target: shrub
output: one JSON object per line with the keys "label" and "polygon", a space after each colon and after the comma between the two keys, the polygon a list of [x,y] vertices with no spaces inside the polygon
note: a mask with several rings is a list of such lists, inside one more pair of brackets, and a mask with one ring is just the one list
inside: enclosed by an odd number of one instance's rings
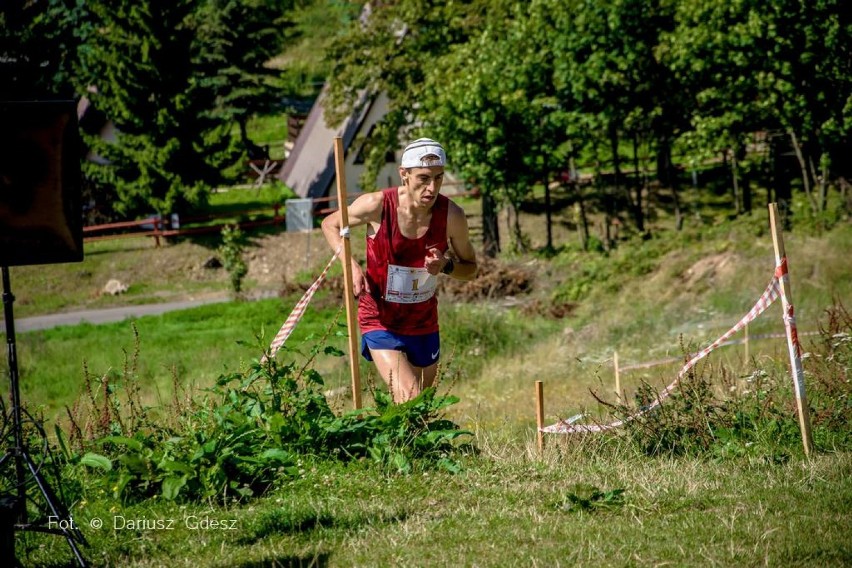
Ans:
{"label": "shrub", "polygon": [[223,265],[230,277],[231,287],[236,294],[240,294],[242,287],[242,282],[248,271],[247,266],[243,258],[244,241],[244,237],[241,230],[238,225],[226,225],[221,229],[222,242],[219,251],[223,258]]}
{"label": "shrub", "polygon": [[[176,398],[161,413],[166,419],[154,420],[148,412],[135,421],[121,420],[122,408],[135,405],[132,387],[124,402],[117,399],[118,388],[110,387],[107,378],[102,379],[102,389],[88,392],[90,414],[85,421],[71,410],[71,444],[65,444],[66,435],[60,433],[68,476],[82,479],[84,486],[111,494],[114,498],[133,501],[159,496],[166,499],[187,501],[212,500],[223,502],[260,495],[277,481],[300,475],[302,459],[368,460],[399,474],[432,467],[453,471],[460,469],[453,455],[462,448],[455,441],[470,434],[443,417],[443,410],[458,401],[455,397],[438,394],[434,386],[423,391],[416,399],[395,406],[386,392],[374,391],[375,406],[336,415],[322,392],[323,379],[311,366],[313,357],[302,367],[272,360],[251,363],[245,371],[223,375],[202,397]],[[312,354],[343,355],[336,348],[315,346]],[[133,376],[132,365],[125,378]]]}

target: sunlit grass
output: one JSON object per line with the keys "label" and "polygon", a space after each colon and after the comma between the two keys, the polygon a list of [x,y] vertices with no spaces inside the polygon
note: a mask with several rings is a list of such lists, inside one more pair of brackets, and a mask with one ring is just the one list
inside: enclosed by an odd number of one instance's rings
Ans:
{"label": "sunlit grass", "polygon": [[[132,506],[105,500],[77,505],[74,512],[92,546],[85,552],[98,564],[132,566],[229,566],[324,563],[330,566],[452,566],[469,563],[485,566],[590,564],[612,566],[653,564],[741,566],[754,564],[844,566],[852,555],[847,533],[852,527],[847,511],[852,498],[852,459],[846,454],[830,454],[780,465],[755,461],[714,462],[700,459],[652,459],[632,453],[622,444],[594,445],[555,439],[540,457],[532,446],[495,429],[481,436],[482,455],[465,460],[465,472],[455,476],[434,472],[405,476],[388,476],[359,464],[339,465],[303,462],[304,475],[246,506],[223,509],[197,505],[152,502]],[[33,552],[32,559],[68,557],[67,546],[60,538],[22,533],[21,539]],[[127,519],[174,519],[174,530],[130,531],[113,528]],[[621,492],[621,497],[608,503],[590,501],[587,510],[570,506],[594,492]],[[201,530],[188,528],[201,520],[218,519],[234,530]],[[90,528],[91,519],[106,521],[100,530]]]}

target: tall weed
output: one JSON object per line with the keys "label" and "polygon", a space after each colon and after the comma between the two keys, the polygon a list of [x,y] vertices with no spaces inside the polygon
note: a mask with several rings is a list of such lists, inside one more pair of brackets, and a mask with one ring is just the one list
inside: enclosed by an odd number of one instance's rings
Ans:
{"label": "tall weed", "polygon": [[[719,458],[748,455],[782,462],[801,451],[802,441],[795,398],[788,365],[769,359],[753,361],[751,370],[739,375],[722,366],[699,365],[691,369],[679,384],[674,393],[661,404],[627,424],[626,435],[646,455],[710,455]],[[849,450],[852,446],[852,385],[849,374],[852,359],[852,318],[842,305],[838,304],[826,311],[826,321],[821,324],[819,338],[803,356],[811,428],[817,450]],[[599,398],[599,402],[621,416],[629,416],[653,402],[659,395],[650,385],[644,384],[637,392],[635,404],[611,404]]]}

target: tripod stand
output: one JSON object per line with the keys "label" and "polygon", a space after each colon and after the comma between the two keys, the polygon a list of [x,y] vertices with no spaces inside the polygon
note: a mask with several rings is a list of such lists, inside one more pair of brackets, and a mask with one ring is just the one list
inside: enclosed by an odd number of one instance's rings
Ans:
{"label": "tripod stand", "polygon": [[[12,295],[8,267],[2,266],[2,273],[4,313],[7,341],[7,348],[10,383],[12,434],[12,443],[0,460],[0,469],[9,459],[14,460],[16,487],[16,494],[6,500],[12,502],[14,520],[12,531],[34,531],[60,535],[65,537],[79,566],[84,568],[87,564],[76,543],[87,544],[85,538],[76,526],[67,508],[57,497],[41,473],[39,465],[33,460],[27,449],[23,432],[23,411],[21,405],[13,313],[14,296]],[[27,508],[27,470],[38,487],[44,500],[49,515],[47,524],[29,523]],[[2,558],[3,562],[11,560],[17,564],[14,556],[14,539],[11,546],[11,558]],[[40,425],[36,424],[39,434],[44,437],[44,432]],[[0,551],[5,556],[10,551]]]}

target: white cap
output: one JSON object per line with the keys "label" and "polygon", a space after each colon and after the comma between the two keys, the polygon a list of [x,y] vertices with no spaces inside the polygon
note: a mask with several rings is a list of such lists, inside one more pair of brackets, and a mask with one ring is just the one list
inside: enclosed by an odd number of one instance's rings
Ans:
{"label": "white cap", "polygon": [[437,142],[431,139],[425,138],[421,138],[409,144],[403,152],[400,166],[405,168],[420,167],[445,166],[446,162],[446,155],[442,146]]}

